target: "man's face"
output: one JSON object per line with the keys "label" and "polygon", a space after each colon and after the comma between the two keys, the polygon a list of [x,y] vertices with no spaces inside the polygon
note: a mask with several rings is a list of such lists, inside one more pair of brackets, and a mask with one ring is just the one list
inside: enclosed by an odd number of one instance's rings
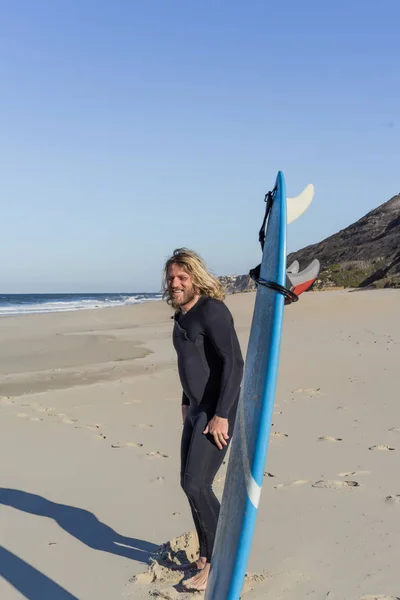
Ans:
{"label": "man's face", "polygon": [[180,308],[187,308],[197,300],[198,294],[193,283],[192,276],[188,273],[180,266],[176,264],[173,264],[169,266],[167,274],[167,282],[168,288],[171,298],[172,305],[175,309]]}

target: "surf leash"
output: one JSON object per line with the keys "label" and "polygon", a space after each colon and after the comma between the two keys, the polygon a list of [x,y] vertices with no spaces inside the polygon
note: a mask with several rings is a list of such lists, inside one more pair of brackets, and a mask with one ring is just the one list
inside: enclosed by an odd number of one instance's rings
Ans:
{"label": "surf leash", "polygon": [[[285,304],[290,304],[299,300],[298,295],[291,290],[275,282],[269,281],[261,278],[260,275],[261,264],[250,270],[250,276],[257,286],[262,285],[271,289],[285,296]],[[263,252],[264,248],[266,235],[266,226],[268,218],[274,198],[276,187],[265,195],[264,201],[266,204],[266,208],[264,218],[259,233],[259,241]]]}

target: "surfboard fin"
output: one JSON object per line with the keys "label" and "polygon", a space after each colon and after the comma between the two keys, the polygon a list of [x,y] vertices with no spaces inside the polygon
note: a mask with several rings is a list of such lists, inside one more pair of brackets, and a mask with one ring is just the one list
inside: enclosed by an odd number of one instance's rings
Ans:
{"label": "surfboard fin", "polygon": [[299,263],[296,259],[289,267],[287,267],[286,273],[292,273],[294,274],[299,272]]}
{"label": "surfboard fin", "polygon": [[307,209],[311,203],[314,197],[315,190],[313,185],[309,183],[304,189],[298,196],[291,198],[287,197],[287,224],[291,223],[298,219]]}
{"label": "surfboard fin", "polygon": [[[296,273],[291,272],[287,269],[286,276],[286,287],[298,296],[310,288],[316,280],[319,274],[320,270],[320,263],[318,259],[315,259],[303,270]],[[291,303],[285,298],[285,304]]]}

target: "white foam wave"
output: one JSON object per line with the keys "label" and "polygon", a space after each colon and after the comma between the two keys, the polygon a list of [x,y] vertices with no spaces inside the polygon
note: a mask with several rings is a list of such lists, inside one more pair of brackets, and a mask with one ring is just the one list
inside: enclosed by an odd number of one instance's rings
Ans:
{"label": "white foam wave", "polygon": [[81,299],[38,303],[34,303],[22,305],[6,305],[0,306],[0,317],[5,316],[16,316],[26,314],[40,314],[54,312],[61,312],[83,310],[89,310],[101,308],[129,305],[159,300],[162,295],[147,296],[139,294],[136,296],[125,296],[110,298],[101,298]]}

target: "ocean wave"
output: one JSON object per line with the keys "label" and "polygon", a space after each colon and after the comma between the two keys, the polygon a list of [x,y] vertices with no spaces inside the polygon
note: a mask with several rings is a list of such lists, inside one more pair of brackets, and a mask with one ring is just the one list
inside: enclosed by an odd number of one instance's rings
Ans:
{"label": "ocean wave", "polygon": [[25,314],[35,314],[84,310],[91,310],[101,308],[130,305],[153,301],[161,299],[161,294],[121,294],[87,295],[81,297],[68,294],[63,297],[63,295],[58,295],[53,299],[49,298],[49,295],[41,295],[4,295],[0,296],[0,317],[24,315]]}

